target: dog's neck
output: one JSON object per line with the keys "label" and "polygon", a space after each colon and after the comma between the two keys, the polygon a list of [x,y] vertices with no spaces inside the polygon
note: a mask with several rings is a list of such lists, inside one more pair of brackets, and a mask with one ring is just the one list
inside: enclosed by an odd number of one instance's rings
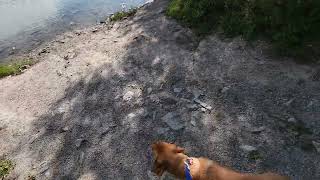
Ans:
{"label": "dog's neck", "polygon": [[[176,167],[174,168],[167,169],[168,172],[172,174],[181,179],[185,179],[185,163],[189,157],[186,155],[182,153],[180,153],[173,159],[174,165],[171,167]],[[198,176],[199,172],[200,164],[199,160],[196,158],[192,158],[193,160],[193,162],[190,166],[189,164],[190,169],[190,173],[193,179]]]}

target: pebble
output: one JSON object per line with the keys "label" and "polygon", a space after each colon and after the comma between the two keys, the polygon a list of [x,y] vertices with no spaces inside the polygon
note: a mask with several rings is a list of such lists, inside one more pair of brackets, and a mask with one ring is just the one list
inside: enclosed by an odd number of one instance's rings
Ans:
{"label": "pebble", "polygon": [[296,123],[297,122],[295,118],[293,117],[292,117],[288,119],[288,122],[291,123]]}
{"label": "pebble", "polygon": [[227,92],[230,88],[231,87],[225,87],[220,91],[223,93]]}
{"label": "pebble", "polygon": [[150,87],[147,89],[147,93],[150,94],[151,94],[151,93],[153,89]]}
{"label": "pebble", "polygon": [[245,151],[246,152],[250,152],[257,151],[257,148],[249,145],[241,145],[240,148],[241,149]]}
{"label": "pebble", "polygon": [[313,146],[315,147],[318,153],[320,153],[320,142],[312,141]]}
{"label": "pebble", "polygon": [[85,139],[77,139],[75,142],[76,147],[79,148],[84,140]]}
{"label": "pebble", "polygon": [[174,92],[177,93],[183,92],[181,91],[184,89],[181,88],[174,88]]}

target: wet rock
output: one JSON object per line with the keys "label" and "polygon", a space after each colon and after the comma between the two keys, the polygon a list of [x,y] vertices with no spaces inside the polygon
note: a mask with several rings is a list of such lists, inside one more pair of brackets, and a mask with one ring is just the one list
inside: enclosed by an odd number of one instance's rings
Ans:
{"label": "wet rock", "polygon": [[185,127],[185,122],[183,122],[179,114],[175,112],[172,112],[168,113],[164,116],[163,115],[162,119],[172,130],[179,130]]}
{"label": "wet rock", "polygon": [[255,151],[257,151],[257,148],[253,146],[247,145],[241,145],[240,148],[241,149],[246,152],[250,152],[248,153]]}
{"label": "wet rock", "polygon": [[318,153],[320,153],[320,142],[312,141],[313,146],[314,146]]}

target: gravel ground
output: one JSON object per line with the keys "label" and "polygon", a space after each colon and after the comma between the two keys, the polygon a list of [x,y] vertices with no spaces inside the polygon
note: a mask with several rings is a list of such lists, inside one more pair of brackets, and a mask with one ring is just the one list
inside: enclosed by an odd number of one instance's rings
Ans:
{"label": "gravel ground", "polygon": [[186,148],[189,156],[204,156],[242,172],[258,172],[272,171],[291,176],[295,180],[320,180],[320,64],[298,64],[287,58],[281,58],[271,55],[268,45],[262,42],[248,43],[239,38],[228,39],[213,35],[201,40],[190,31],[164,15],[168,0],[157,0],[141,8],[136,15],[119,22],[100,25],[63,34],[53,41],[35,50],[31,56],[41,61],[20,76],[8,77],[0,80],[0,156],[11,159],[17,164],[9,179],[23,179],[34,176],[38,179],[152,179],[150,172],[151,163],[148,154],[150,144],[158,139],[174,142]]}

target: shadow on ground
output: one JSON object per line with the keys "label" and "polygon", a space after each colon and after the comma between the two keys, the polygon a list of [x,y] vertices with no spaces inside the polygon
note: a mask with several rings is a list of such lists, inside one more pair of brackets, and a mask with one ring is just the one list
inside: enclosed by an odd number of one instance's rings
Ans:
{"label": "shadow on ground", "polygon": [[[122,27],[123,35],[127,35],[134,27],[142,30],[140,35],[133,38],[127,47],[127,54],[114,62],[100,67],[89,76],[70,86],[65,92],[65,97],[51,106],[50,113],[42,116],[34,125],[34,129],[41,135],[29,146],[37,157],[39,177],[53,179],[149,179],[148,174],[151,164],[148,154],[150,144],[157,140],[171,141],[185,147],[192,156],[205,156],[240,170],[256,172],[270,170],[292,175],[297,172],[297,177],[314,178],[319,177],[319,157],[314,159],[316,150],[305,151],[291,147],[297,143],[303,133],[287,136],[282,134],[290,125],[284,120],[281,130],[274,121],[283,121],[283,112],[289,112],[278,107],[284,105],[277,105],[279,99],[285,100],[291,96],[302,95],[308,87],[315,91],[319,82],[310,83],[297,90],[290,90],[300,86],[297,82],[287,82],[287,86],[274,84],[277,80],[272,77],[265,84],[246,79],[249,75],[244,72],[268,74],[259,68],[259,63],[255,66],[236,66],[228,67],[228,62],[221,62],[221,58],[229,59],[228,57],[212,56],[220,50],[215,46],[203,53],[197,41],[189,30],[182,28],[175,22],[164,17],[164,9],[166,1],[157,1],[153,4],[144,7],[139,14]],[[253,158],[238,147],[248,143],[259,148],[260,154]],[[309,130],[305,124],[299,121],[301,127],[305,128],[310,137],[320,132]],[[255,127],[264,127],[263,132],[250,132]],[[291,110],[297,113],[304,110],[301,105]],[[206,108],[193,100],[196,99],[210,106]],[[309,96],[315,99],[320,96],[309,91]],[[239,64],[247,58],[240,56]],[[310,116],[315,116],[316,112],[312,111]],[[306,168],[309,174],[303,174]],[[241,48],[235,51],[243,52]],[[292,144],[286,145],[293,140]]]}

